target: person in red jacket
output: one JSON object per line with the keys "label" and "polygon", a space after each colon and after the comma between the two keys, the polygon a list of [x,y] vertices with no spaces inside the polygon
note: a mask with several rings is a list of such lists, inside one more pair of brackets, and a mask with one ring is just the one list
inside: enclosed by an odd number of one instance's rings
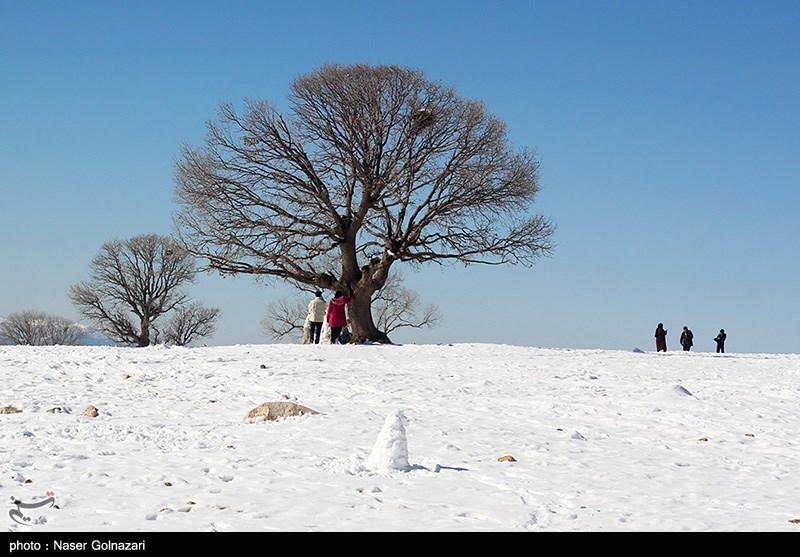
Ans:
{"label": "person in red jacket", "polygon": [[336,291],[334,297],[328,305],[326,317],[331,333],[331,343],[335,345],[343,328],[347,325],[347,321],[345,307],[351,300],[351,296],[344,297],[341,291]]}

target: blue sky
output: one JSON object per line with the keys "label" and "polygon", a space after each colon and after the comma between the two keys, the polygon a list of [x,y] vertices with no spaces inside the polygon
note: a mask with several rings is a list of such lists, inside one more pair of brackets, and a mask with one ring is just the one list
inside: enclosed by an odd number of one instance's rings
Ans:
{"label": "blue sky", "polygon": [[[104,241],[152,232],[170,233],[173,204],[173,166],[182,142],[197,144],[220,102],[262,98],[282,103],[291,79],[327,62],[396,64],[420,68],[431,78],[456,86],[462,96],[480,99],[508,124],[513,143],[538,148],[542,161],[542,186],[538,208],[558,224],[556,254],[532,268],[431,267],[403,273],[425,302],[439,303],[445,321],[435,330],[394,335],[401,342],[496,342],[555,347],[653,349],[653,330],[659,321],[669,328],[668,346],[674,350],[683,324],[695,330],[697,350],[711,350],[717,329],[726,328],[730,352],[800,352],[794,321],[800,307],[800,218],[800,3],[793,1],[639,1],[217,2],[56,2],[1,0],[0,15],[0,316],[29,308],[78,319],[68,299],[69,286],[88,276],[88,264]],[[256,284],[252,279],[202,275],[190,291],[199,299],[224,311],[213,344],[265,342],[260,326],[266,304],[289,293],[285,287]]]}

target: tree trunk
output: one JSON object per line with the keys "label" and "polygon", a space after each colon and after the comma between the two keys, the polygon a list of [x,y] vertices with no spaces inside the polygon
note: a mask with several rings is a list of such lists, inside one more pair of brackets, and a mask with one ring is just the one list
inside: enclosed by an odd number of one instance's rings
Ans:
{"label": "tree trunk", "polygon": [[143,318],[141,320],[141,332],[138,338],[138,347],[145,347],[150,345],[150,324],[149,319]]}
{"label": "tree trunk", "polygon": [[348,310],[349,323],[353,337],[352,342],[357,342],[365,340],[382,343],[391,343],[391,341],[385,333],[378,330],[374,323],[371,308],[371,295],[363,291],[357,290],[352,292],[352,299],[349,305]]}
{"label": "tree trunk", "polygon": [[369,341],[384,343],[391,343],[386,333],[379,331],[374,323],[371,308],[371,299],[376,289],[371,278],[372,272],[369,267],[359,268],[357,254],[355,246],[355,228],[349,228],[345,235],[346,240],[339,245],[342,257],[342,281],[346,291],[350,293],[351,299],[348,309],[348,320],[352,335],[352,342]]}

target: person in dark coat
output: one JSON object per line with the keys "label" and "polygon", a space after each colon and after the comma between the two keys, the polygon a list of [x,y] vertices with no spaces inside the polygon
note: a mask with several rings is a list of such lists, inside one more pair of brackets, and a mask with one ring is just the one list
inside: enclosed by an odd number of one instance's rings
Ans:
{"label": "person in dark coat", "polygon": [[683,326],[683,331],[680,338],[680,343],[682,346],[684,351],[689,351],[693,345],[693,334],[691,330],[689,330],[687,326]]}
{"label": "person in dark coat", "polygon": [[667,351],[666,342],[667,331],[668,330],[664,329],[663,323],[659,323],[655,332],[655,335],[657,352],[663,351],[665,352]]}
{"label": "person in dark coat", "polygon": [[347,321],[345,307],[351,300],[350,296],[345,297],[341,291],[336,291],[334,297],[329,304],[326,317],[331,333],[331,343],[336,344],[343,328],[347,325]]}
{"label": "person in dark coat", "polygon": [[723,353],[725,352],[724,348],[724,344],[726,339],[726,334],[724,329],[720,329],[720,332],[714,340],[716,343],[716,353]]}

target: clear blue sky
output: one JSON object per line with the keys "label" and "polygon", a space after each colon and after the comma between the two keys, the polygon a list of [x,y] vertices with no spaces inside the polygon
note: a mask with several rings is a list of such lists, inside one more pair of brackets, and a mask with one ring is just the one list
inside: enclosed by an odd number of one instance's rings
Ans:
{"label": "clear blue sky", "polygon": [[[800,352],[795,320],[800,308],[800,3],[793,1],[405,1],[310,2],[44,1],[1,0],[0,17],[0,316],[28,308],[78,318],[66,295],[71,284],[88,277],[88,263],[104,241],[146,233],[170,233],[173,210],[173,165],[182,142],[198,143],[221,101],[263,98],[281,102],[293,78],[327,62],[397,64],[421,68],[430,77],[456,86],[463,96],[482,99],[509,127],[514,144],[538,147],[543,163],[539,210],[558,223],[556,254],[533,268],[429,267],[417,273],[404,269],[407,281],[427,302],[438,302],[446,319],[436,331],[395,335],[403,342],[504,342],[548,347],[653,348],[653,329],[660,320],[670,329],[670,350],[684,324],[695,330],[697,349],[710,351],[718,328],[727,329],[729,351]],[[289,291],[257,284],[248,278],[224,279],[203,274],[191,291],[198,299],[225,312],[212,344],[265,342],[259,326],[267,303]]]}

